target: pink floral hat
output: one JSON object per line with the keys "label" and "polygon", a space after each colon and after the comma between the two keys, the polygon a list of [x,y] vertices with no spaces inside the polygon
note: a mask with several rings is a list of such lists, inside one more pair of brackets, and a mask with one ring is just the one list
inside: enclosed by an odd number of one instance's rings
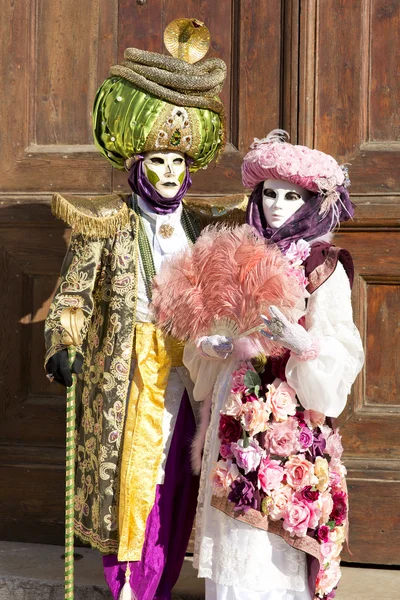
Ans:
{"label": "pink floral hat", "polygon": [[350,183],[347,177],[347,170],[340,167],[336,160],[331,156],[320,151],[299,145],[293,145],[285,140],[289,139],[288,133],[280,129],[271,131],[264,139],[255,139],[243,161],[242,170],[242,179],[244,187],[253,188],[262,181],[269,179],[280,179],[292,182],[312,192],[323,193],[331,192],[339,186],[346,186]]}

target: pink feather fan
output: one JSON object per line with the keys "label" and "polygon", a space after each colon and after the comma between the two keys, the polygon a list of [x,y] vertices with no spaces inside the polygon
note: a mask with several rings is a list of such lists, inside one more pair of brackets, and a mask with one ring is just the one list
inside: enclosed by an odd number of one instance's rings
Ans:
{"label": "pink feather fan", "polygon": [[299,306],[304,298],[304,289],[298,282],[296,277],[290,276],[290,266],[278,247],[257,236],[249,225],[245,225],[232,228],[225,226],[210,226],[205,229],[193,247],[165,261],[153,284],[153,299],[152,306],[158,326],[176,338],[194,342],[201,336],[217,334],[233,337],[236,356],[241,359],[257,355],[261,352],[270,356],[282,354],[282,347],[265,337],[257,331],[241,337],[240,335],[261,325],[260,314],[268,314],[269,305],[275,305],[292,321],[297,321],[300,315]]}

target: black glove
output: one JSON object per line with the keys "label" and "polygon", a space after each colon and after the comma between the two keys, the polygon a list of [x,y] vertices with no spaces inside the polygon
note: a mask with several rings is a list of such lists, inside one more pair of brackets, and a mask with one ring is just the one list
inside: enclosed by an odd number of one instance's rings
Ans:
{"label": "black glove", "polygon": [[66,387],[70,387],[72,384],[72,376],[71,372],[77,374],[82,372],[83,357],[80,353],[76,353],[76,357],[72,365],[72,369],[70,369],[67,349],[62,349],[53,355],[48,361],[46,365],[46,371],[54,377],[54,380]]}

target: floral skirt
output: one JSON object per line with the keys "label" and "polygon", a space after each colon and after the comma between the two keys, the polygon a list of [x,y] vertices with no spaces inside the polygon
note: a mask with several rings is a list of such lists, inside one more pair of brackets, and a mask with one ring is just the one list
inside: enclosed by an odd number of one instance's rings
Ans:
{"label": "floral skirt", "polygon": [[[329,599],[340,578],[340,554],[347,531],[347,492],[344,478],[345,470],[340,459],[342,450],[339,434],[326,424],[323,415],[304,411],[299,404],[294,391],[284,382],[277,380],[265,387],[251,363],[235,365],[232,359],[221,372],[214,389],[212,417],[205,444],[201,489],[197,516],[196,555],[200,576],[209,578],[217,584],[265,594],[280,592],[294,595],[308,593],[308,578],[305,552],[318,559],[320,567],[312,591],[317,599]],[[218,509],[218,499],[230,505],[230,516]]]}

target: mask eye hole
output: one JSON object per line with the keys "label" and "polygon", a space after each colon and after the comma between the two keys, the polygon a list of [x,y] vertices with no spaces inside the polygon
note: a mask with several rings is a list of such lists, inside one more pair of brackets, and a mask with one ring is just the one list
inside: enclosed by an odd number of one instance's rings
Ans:
{"label": "mask eye hole", "polygon": [[164,164],[164,159],[160,157],[152,157],[150,160],[152,164]]}
{"label": "mask eye hole", "polygon": [[285,199],[288,200],[300,200],[301,198],[301,196],[297,193],[293,191],[292,191],[285,193]]}
{"label": "mask eye hole", "polygon": [[177,157],[179,158],[175,158],[173,161],[174,164],[181,165],[183,162],[183,158]]}
{"label": "mask eye hole", "polygon": [[266,190],[265,188],[263,193],[265,197],[267,197],[275,199],[277,196],[275,191],[271,189],[267,188]]}

